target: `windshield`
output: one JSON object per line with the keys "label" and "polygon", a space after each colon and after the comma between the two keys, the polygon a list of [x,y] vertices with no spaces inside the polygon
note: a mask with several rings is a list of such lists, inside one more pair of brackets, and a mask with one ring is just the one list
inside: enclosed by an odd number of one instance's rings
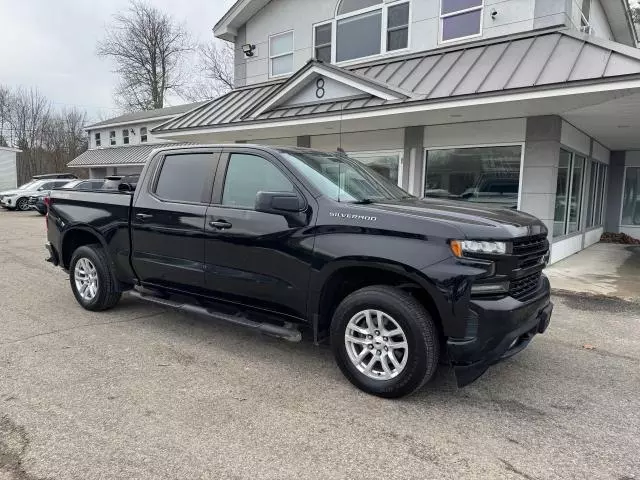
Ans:
{"label": "windshield", "polygon": [[373,202],[377,200],[394,200],[412,197],[409,194],[379,174],[358,161],[339,153],[327,153],[311,151],[307,152],[295,151],[282,151],[283,156],[324,195],[339,202]]}
{"label": "windshield", "polygon": [[40,181],[38,180],[32,180],[18,187],[18,189],[24,189],[29,187],[34,184],[35,184]]}

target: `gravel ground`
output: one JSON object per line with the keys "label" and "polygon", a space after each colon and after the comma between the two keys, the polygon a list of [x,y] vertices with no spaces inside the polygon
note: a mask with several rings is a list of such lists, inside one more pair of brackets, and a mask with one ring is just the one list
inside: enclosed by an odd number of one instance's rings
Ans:
{"label": "gravel ground", "polygon": [[550,329],[517,357],[496,366],[473,385],[457,390],[450,370],[443,366],[434,382],[419,393],[400,401],[386,401],[359,392],[342,377],[327,348],[271,339],[234,327],[124,299],[116,309],[103,313],[84,312],[74,300],[65,273],[44,262],[44,220],[37,214],[0,211],[0,480],[71,479],[236,479],[297,478],[342,479],[377,477],[392,479],[465,478],[557,479],[576,478],[640,479],[640,307],[617,301],[567,296],[554,298],[556,308]]}

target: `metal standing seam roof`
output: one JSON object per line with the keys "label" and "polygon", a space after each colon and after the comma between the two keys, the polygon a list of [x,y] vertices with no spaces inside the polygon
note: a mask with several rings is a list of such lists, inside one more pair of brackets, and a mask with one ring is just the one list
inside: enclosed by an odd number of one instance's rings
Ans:
{"label": "metal standing seam roof", "polygon": [[155,118],[161,118],[170,116],[183,114],[205,103],[209,103],[206,101],[202,101],[193,103],[161,108],[162,109],[147,110],[143,110],[125,114],[120,116],[105,120],[85,127],[87,129],[93,129],[99,127],[122,123],[148,120],[152,120]]}
{"label": "metal standing seam roof", "polygon": [[408,96],[400,100],[385,100],[371,95],[364,98],[337,100],[305,106],[277,107],[254,118],[249,118],[252,111],[263,102],[314,65],[325,65],[313,60],[286,81],[235,90],[196,109],[156,127],[154,132],[164,132],[220,126],[244,122],[266,121],[301,116],[318,116],[329,112],[365,109],[393,104],[422,101],[440,101],[456,97],[507,92],[516,90],[568,85],[575,82],[596,81],[628,75],[640,75],[640,52],[622,45],[566,30],[537,32],[480,43],[474,43],[356,66],[346,69],[332,65],[324,67],[334,69],[404,92]]}
{"label": "metal standing seam roof", "polygon": [[173,146],[181,146],[192,145],[189,143],[177,143],[156,143],[141,145],[115,147],[111,148],[103,148],[87,150],[66,165],[70,167],[81,167],[122,165],[144,165],[149,157],[153,150],[164,147]]}

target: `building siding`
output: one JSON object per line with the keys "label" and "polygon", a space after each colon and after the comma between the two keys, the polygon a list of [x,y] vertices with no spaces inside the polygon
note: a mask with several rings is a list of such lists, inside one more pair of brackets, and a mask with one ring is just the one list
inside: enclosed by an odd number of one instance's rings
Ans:
{"label": "building siding", "polygon": [[[236,38],[235,73],[235,84],[241,86],[269,81],[269,36],[293,30],[294,34],[294,72],[302,67],[313,55],[313,25],[333,19],[338,1],[296,0],[272,0],[240,29]],[[471,39],[475,40],[500,36],[527,31],[537,28],[569,24],[565,2],[557,0],[548,1],[542,0],[485,0],[482,35]],[[468,42],[469,40],[441,44],[439,40],[440,20],[439,14],[440,0],[411,0],[409,51],[421,51],[433,49],[443,45],[453,45]],[[246,42],[256,46],[253,57],[246,58],[239,48]],[[494,8],[497,13],[492,19],[491,12]]]}

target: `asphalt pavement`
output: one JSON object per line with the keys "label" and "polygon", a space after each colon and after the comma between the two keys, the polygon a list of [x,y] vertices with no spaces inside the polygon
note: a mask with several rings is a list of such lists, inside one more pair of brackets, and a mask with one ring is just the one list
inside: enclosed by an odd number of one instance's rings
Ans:
{"label": "asphalt pavement", "polygon": [[39,214],[0,211],[0,480],[73,479],[353,479],[366,478],[405,479],[640,479],[640,306],[618,300],[565,296],[553,298],[556,306],[550,329],[516,357],[493,367],[483,378],[463,389],[457,389],[449,367],[441,367],[434,382],[412,397],[393,401],[379,399],[356,390],[342,377],[327,347],[316,347],[309,343],[291,344],[232,326],[151,306],[128,298],[111,312],[87,313],[75,302],[65,273],[44,262],[45,222]]}

